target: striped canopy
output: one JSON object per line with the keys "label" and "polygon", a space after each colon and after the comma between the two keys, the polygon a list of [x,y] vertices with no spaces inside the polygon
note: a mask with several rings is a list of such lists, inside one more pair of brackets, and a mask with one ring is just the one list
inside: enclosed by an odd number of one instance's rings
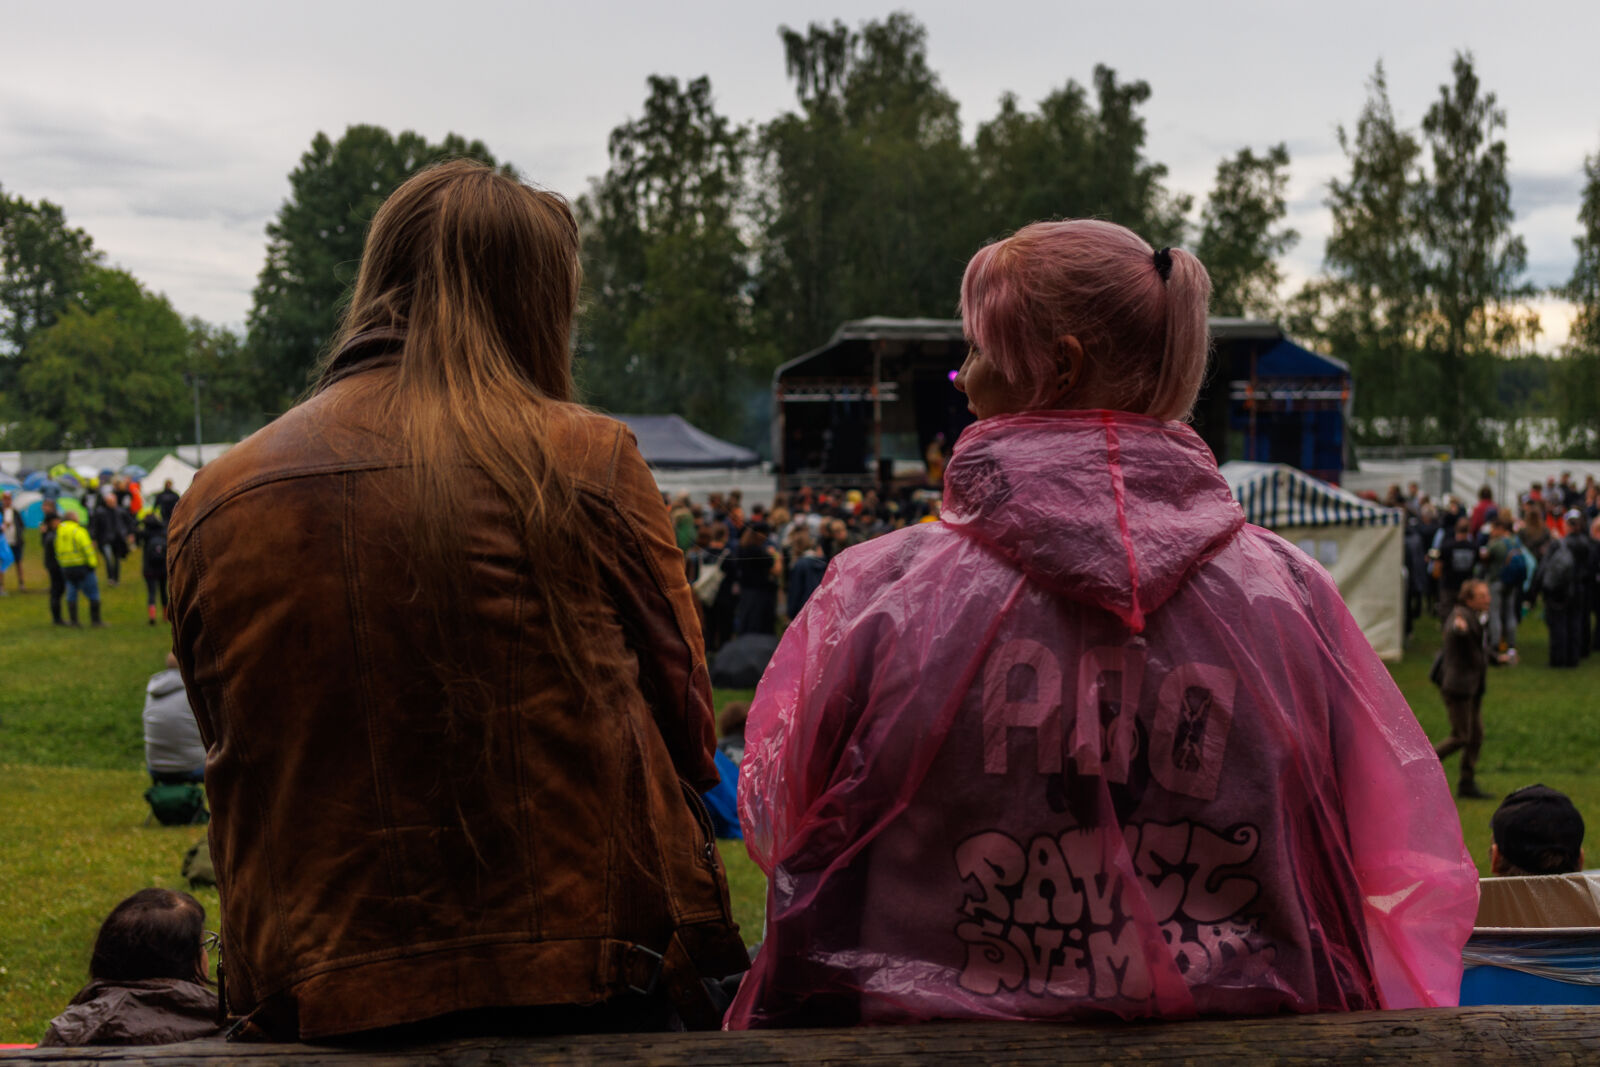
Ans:
{"label": "striped canopy", "polygon": [[1250,523],[1272,529],[1300,526],[1386,526],[1403,524],[1403,511],[1378,505],[1289,466],[1231,461],[1221,466],[1220,470]]}

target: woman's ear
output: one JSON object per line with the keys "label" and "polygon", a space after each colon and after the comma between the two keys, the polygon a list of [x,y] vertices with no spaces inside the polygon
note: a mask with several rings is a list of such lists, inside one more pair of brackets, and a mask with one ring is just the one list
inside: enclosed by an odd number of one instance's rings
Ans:
{"label": "woman's ear", "polygon": [[1077,388],[1081,380],[1085,362],[1082,345],[1074,335],[1068,334],[1058,338],[1056,355],[1059,371],[1050,393],[1050,407],[1059,407]]}

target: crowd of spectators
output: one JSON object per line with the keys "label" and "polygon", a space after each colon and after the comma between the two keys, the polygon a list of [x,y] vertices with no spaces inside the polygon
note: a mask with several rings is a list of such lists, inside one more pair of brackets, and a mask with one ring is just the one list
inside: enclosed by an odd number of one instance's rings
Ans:
{"label": "crowd of spectators", "polygon": [[882,496],[877,490],[804,488],[776,496],[770,506],[757,503],[746,509],[740,492],[710,493],[698,504],[687,493],[667,498],[678,546],[684,551],[687,576],[701,603],[707,651],[715,651],[734,636],[751,633],[774,634],[780,619],[794,619],[820,583],[828,562],[843,549],[907,526],[938,519],[939,494],[936,488],[910,486]]}
{"label": "crowd of spectators", "polygon": [[1412,482],[1406,491],[1391,486],[1384,503],[1407,511],[1405,546],[1406,630],[1409,636],[1417,619],[1429,611],[1442,619],[1450,612],[1465,581],[1476,578],[1487,582],[1490,593],[1488,640],[1491,648],[1514,662],[1518,624],[1524,610],[1541,599],[1550,633],[1550,666],[1573,668],[1592,651],[1600,637],[1600,545],[1600,488],[1590,476],[1580,488],[1566,472],[1542,484],[1536,482],[1512,504],[1496,500],[1491,487],[1482,487],[1471,505],[1449,494],[1437,505]]}

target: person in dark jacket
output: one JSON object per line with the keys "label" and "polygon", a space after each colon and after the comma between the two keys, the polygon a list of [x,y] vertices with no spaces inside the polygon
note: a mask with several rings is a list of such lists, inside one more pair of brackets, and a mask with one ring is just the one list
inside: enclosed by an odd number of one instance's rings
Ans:
{"label": "person in dark jacket", "polygon": [[827,564],[822,550],[804,530],[795,532],[791,539],[791,549],[795,557],[790,570],[787,592],[786,615],[791,621],[797,617],[812,594],[821,583]]}
{"label": "person in dark jacket", "polygon": [[62,614],[62,603],[65,590],[65,580],[57,557],[55,545],[58,534],[56,523],[52,521],[57,515],[56,505],[52,500],[43,503],[44,518],[41,523],[40,532],[43,559],[49,580],[49,607],[54,626],[67,626]]}
{"label": "person in dark jacket", "polygon": [[1489,656],[1484,625],[1490,603],[1490,592],[1485,582],[1470,579],[1461,586],[1457,603],[1445,620],[1439,684],[1449,715],[1451,735],[1435,746],[1436,755],[1442,760],[1459,751],[1461,755],[1457,794],[1465,798],[1482,798],[1487,796],[1476,784],[1475,771],[1483,736],[1481,704],[1485,689]]}
{"label": "person in dark jacket", "polygon": [[1585,578],[1590,607],[1590,624],[1589,631],[1591,635],[1590,646],[1591,650],[1600,648],[1600,517],[1588,520],[1590,537],[1591,555],[1589,572]]}
{"label": "person in dark jacket", "polygon": [[1531,583],[1529,601],[1543,597],[1545,618],[1549,635],[1549,666],[1557,668],[1577,667],[1578,655],[1575,643],[1579,632],[1575,624],[1576,589],[1579,571],[1574,551],[1565,539],[1551,535],[1547,540],[1547,547],[1537,566]]}
{"label": "person in dark jacket", "polygon": [[1440,555],[1441,571],[1440,578],[1441,614],[1447,614],[1451,605],[1457,602],[1459,592],[1464,582],[1472,577],[1478,561],[1478,550],[1467,519],[1461,518],[1454,524],[1454,537],[1443,542]]}
{"label": "person in dark jacket", "polygon": [[1421,525],[1414,518],[1409,521],[1404,535],[1403,556],[1405,567],[1405,635],[1408,640],[1413,631],[1416,619],[1421,616],[1427,593],[1428,583],[1426,546]]}
{"label": "person in dark jacket", "polygon": [[1593,577],[1598,546],[1590,539],[1587,520],[1579,509],[1571,509],[1565,517],[1568,533],[1564,539],[1573,555],[1574,566],[1573,601],[1568,621],[1568,639],[1578,661],[1588,657],[1592,638],[1589,619],[1594,587]]}
{"label": "person in dark jacket", "polygon": [[724,522],[713,522],[709,527],[709,544],[702,552],[700,568],[718,567],[724,576],[717,588],[711,604],[704,606],[704,640],[708,654],[717,651],[732,638],[736,596],[736,569],[732,551],[727,541],[727,528]]}
{"label": "person in dark jacket", "polygon": [[171,478],[164,481],[163,490],[154,497],[153,504],[154,509],[162,518],[164,522],[170,521],[172,511],[180,498],[179,494],[175,491]]}
{"label": "person in dark jacket", "polygon": [[729,564],[733,569],[738,585],[734,622],[734,634],[739,635],[750,633],[773,634],[776,616],[777,574],[781,567],[780,558],[768,539],[769,530],[764,522],[750,522],[739,536],[738,548]]}
{"label": "person in dark jacket", "polygon": [[144,521],[140,536],[142,543],[142,576],[145,580],[147,592],[147,612],[149,625],[155,626],[157,622],[157,598],[164,614],[168,601],[166,555],[167,557],[167,536],[165,523],[158,514],[151,513]]}
{"label": "person in dark jacket", "polygon": [[89,516],[88,531],[97,549],[106,562],[106,574],[109,584],[114,587],[119,584],[121,560],[128,554],[129,540],[135,533],[136,527],[133,517],[125,508],[117,503],[114,493],[108,490],[99,499],[98,505]]}
{"label": "person in dark jacket", "polygon": [[153,887],[133,894],[114,908],[97,935],[90,963],[91,981],[73,997],[68,1007],[51,1022],[40,1046],[116,1046],[169,1044],[207,1037],[217,1032],[217,995],[209,988],[204,906],[187,893]]}

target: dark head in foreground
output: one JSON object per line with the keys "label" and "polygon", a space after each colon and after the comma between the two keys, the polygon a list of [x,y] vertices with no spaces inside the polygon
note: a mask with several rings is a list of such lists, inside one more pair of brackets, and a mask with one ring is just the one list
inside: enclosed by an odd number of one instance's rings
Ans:
{"label": "dark head in foreground", "polygon": [[116,906],[99,929],[90,963],[91,978],[104,981],[128,981],[159,978],[205,981],[207,972],[206,952],[202,946],[206,911],[193,896],[179,891],[151,888],[137,892]]}
{"label": "dark head in foreground", "polygon": [[1585,828],[1582,817],[1565,794],[1540,784],[1523,787],[1507,796],[1491,818],[1491,872],[1497,876],[1566,874],[1582,870],[1584,859],[1582,844]]}
{"label": "dark head in foreground", "polygon": [[190,894],[152,887],[135,893],[117,905],[104,921],[96,937],[90,962],[91,980],[53,1021],[40,1043],[45,1046],[152,1045],[186,1041],[216,1032],[217,997],[209,988],[204,909]]}

